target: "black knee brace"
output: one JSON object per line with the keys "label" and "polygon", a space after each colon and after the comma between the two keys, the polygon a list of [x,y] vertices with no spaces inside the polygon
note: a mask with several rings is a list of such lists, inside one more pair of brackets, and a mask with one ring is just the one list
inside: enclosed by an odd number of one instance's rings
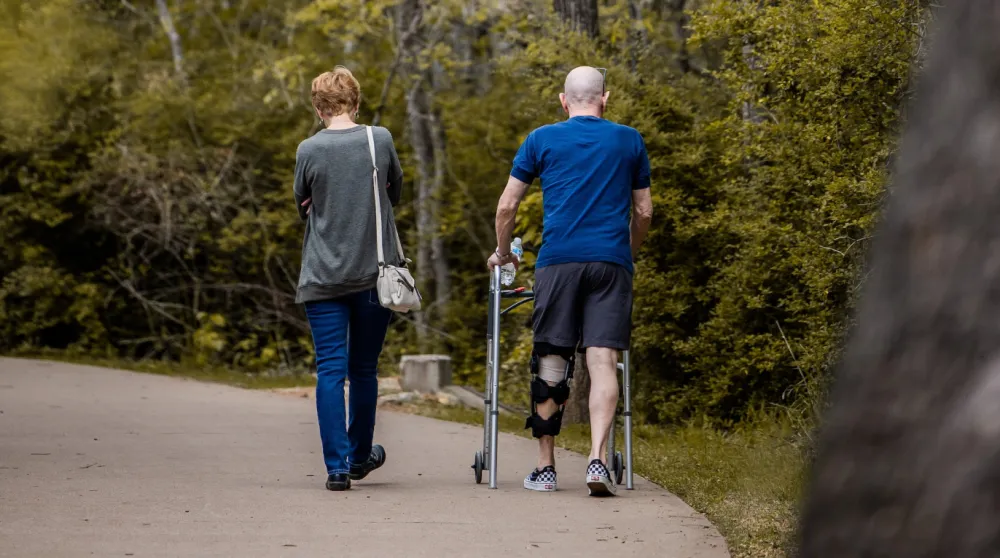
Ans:
{"label": "black knee brace", "polygon": [[534,376],[530,384],[532,400],[535,405],[543,403],[551,399],[558,405],[563,405],[568,398],[570,392],[570,388],[568,380],[564,380],[553,387],[537,376]]}
{"label": "black knee brace", "polygon": [[557,436],[560,432],[563,415],[563,409],[559,408],[552,416],[547,419],[543,419],[536,413],[529,416],[526,422],[525,429],[531,428],[533,437],[538,438],[545,436]]}
{"label": "black knee brace", "polygon": [[566,376],[563,382],[568,385],[571,381],[575,367],[575,350],[567,348],[556,347],[546,343],[535,343],[530,359],[530,368],[533,378],[538,376],[540,363],[539,359],[544,356],[555,355],[561,356],[567,363],[566,372]]}
{"label": "black knee brace", "polygon": [[[531,357],[531,364],[532,380],[530,385],[531,393],[531,415],[526,419],[525,429],[531,428],[533,437],[538,438],[542,436],[556,436],[560,433],[565,403],[568,400],[573,373],[575,352],[571,349],[561,348],[542,343],[537,343]],[[567,361],[566,379],[553,386],[538,377],[540,357],[554,354],[561,356]],[[555,402],[559,407],[555,413],[547,419],[543,419],[537,412],[537,405],[549,400]]]}
{"label": "black knee brace", "polygon": [[[569,396],[570,390],[568,381],[564,380],[555,386],[551,386],[535,375],[531,382],[532,413],[526,420],[525,429],[532,428],[532,435],[536,438],[543,436],[555,436],[559,434],[561,427],[564,405]],[[537,405],[549,400],[554,401],[559,407],[553,415],[546,419],[541,417],[537,411]]]}
{"label": "black knee brace", "polygon": [[536,342],[533,346],[533,356],[539,356],[557,355],[561,356],[572,364],[575,358],[576,352],[573,348],[565,347],[560,347],[544,342]]}

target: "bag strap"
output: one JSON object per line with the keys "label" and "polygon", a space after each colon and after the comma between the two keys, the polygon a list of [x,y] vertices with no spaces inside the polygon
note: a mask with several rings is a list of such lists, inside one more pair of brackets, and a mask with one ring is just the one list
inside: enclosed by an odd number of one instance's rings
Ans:
{"label": "bag strap", "polygon": [[[367,137],[373,168],[373,189],[375,204],[376,228],[377,246],[378,262],[380,270],[386,265],[383,249],[382,224],[380,194],[378,180],[378,173],[372,127],[366,126]],[[394,231],[398,254],[400,259],[405,262],[401,242],[399,238],[398,231]]]}

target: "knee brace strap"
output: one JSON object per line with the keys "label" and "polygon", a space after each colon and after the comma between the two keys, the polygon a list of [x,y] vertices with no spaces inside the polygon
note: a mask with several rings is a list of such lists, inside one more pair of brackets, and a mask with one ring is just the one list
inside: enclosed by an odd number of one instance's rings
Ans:
{"label": "knee brace strap", "polygon": [[569,396],[570,390],[569,384],[565,379],[561,382],[554,386],[549,385],[548,383],[536,376],[531,383],[531,393],[533,404],[543,403],[551,399],[558,405],[563,405]]}
{"label": "knee brace strap", "polygon": [[565,380],[569,375],[570,362],[558,355],[539,356],[538,377],[551,385],[559,384]]}
{"label": "knee brace strap", "polygon": [[572,349],[560,348],[542,343],[536,343],[531,355],[530,362],[531,374],[539,376],[550,383],[558,383],[573,377],[575,362],[575,356]]}
{"label": "knee brace strap", "polygon": [[533,437],[538,438],[545,436],[557,436],[560,432],[563,415],[563,410],[561,409],[547,419],[543,419],[536,413],[529,416],[526,422],[525,429],[531,428]]}

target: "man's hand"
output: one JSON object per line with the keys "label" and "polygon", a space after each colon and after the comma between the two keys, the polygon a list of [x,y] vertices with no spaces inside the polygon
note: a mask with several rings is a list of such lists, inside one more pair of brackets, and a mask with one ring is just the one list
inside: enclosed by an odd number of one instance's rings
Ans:
{"label": "man's hand", "polygon": [[490,257],[487,262],[488,268],[492,271],[497,266],[502,266],[512,262],[516,270],[519,268],[519,262],[515,256],[511,253],[501,256],[496,250]]}
{"label": "man's hand", "polygon": [[311,197],[303,201],[301,204],[302,207],[306,207],[306,213],[308,216],[311,212]]}

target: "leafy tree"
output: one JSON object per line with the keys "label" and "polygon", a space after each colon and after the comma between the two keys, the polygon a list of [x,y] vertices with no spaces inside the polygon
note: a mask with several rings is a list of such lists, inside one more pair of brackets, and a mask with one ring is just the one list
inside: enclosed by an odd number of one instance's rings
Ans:
{"label": "leafy tree", "polygon": [[[363,85],[362,119],[392,130],[408,182],[397,216],[428,302],[426,312],[397,320],[385,352],[386,366],[408,351],[444,351],[454,356],[457,380],[478,385],[483,381],[486,282],[485,259],[495,247],[492,216],[515,151],[531,128],[564,119],[557,97],[566,72],[580,64],[608,67],[609,118],[637,128],[647,141],[653,173],[654,226],[637,268],[633,358],[640,416],[651,421],[703,420],[731,425],[773,406],[807,411],[817,400],[863,277],[861,264],[881,203],[912,62],[921,56],[926,4],[856,0],[758,2],[713,0],[511,1],[341,0],[153,3],[44,1],[10,2],[0,28],[0,276],[0,351],[50,347],[151,358],[185,359],[281,373],[303,372],[312,358],[304,312],[293,303],[302,235],[290,194],[295,145],[319,128],[308,99],[311,77],[339,63],[351,67]],[[504,347],[506,400],[525,402],[530,333],[527,308],[510,321]],[[523,204],[517,227],[528,249],[519,280],[529,284],[541,232],[541,195],[536,185]]]}

